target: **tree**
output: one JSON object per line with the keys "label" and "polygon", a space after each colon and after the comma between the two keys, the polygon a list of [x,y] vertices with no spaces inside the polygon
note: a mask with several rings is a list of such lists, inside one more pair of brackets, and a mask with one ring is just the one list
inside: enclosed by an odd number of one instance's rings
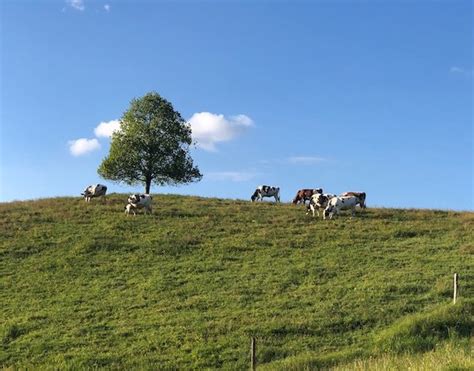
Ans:
{"label": "tree", "polygon": [[172,104],[155,92],[151,92],[138,99],[133,99],[128,110],[124,113],[120,121],[120,130],[113,132],[109,154],[102,162],[98,169],[99,175],[106,179],[131,185],[145,183],[145,193],[149,193],[152,182],[158,185],[173,184],[184,184],[199,180],[203,177],[197,166],[193,166],[193,161],[189,154],[189,147],[192,143],[190,127],[178,112],[174,110]]}

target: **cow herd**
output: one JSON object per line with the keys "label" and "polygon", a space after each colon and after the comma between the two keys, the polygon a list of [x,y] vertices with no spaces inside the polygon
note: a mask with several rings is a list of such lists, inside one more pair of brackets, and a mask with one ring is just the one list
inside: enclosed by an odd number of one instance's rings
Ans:
{"label": "cow herd", "polygon": [[[148,194],[131,194],[127,200],[127,204],[124,208],[125,212],[128,216],[130,214],[136,215],[136,211],[140,209],[144,209],[144,214],[152,213],[152,196]],[[86,202],[90,202],[91,198],[102,197],[105,202],[105,199],[107,189],[106,185],[98,184],[87,186],[81,195],[83,195]]]}
{"label": "cow herd", "polygon": [[[296,205],[300,203],[306,205],[307,215],[311,211],[314,218],[316,212],[319,217],[319,211],[323,209],[323,219],[327,218],[331,219],[341,211],[346,210],[351,210],[353,217],[355,214],[355,208],[358,204],[362,210],[366,208],[365,199],[366,201],[366,192],[345,192],[338,196],[328,193],[323,193],[323,188],[317,188],[315,189],[302,189],[298,190],[293,200],[293,204]],[[280,202],[280,188],[262,185],[257,187],[254,193],[251,197],[251,201],[263,200],[264,197],[274,197],[276,202]],[[307,205],[305,203],[309,201]]]}
{"label": "cow herd", "polygon": [[[319,211],[323,209],[323,219],[327,218],[331,219],[341,211],[346,210],[351,210],[353,217],[355,214],[355,209],[358,204],[364,210],[366,207],[365,201],[366,199],[366,192],[347,192],[343,193],[338,196],[328,193],[324,193],[322,188],[314,189],[302,189],[298,190],[292,202],[296,205],[300,203],[305,205],[307,210],[306,214],[312,213],[315,218],[315,213],[319,216]],[[126,206],[124,208],[125,214],[129,215],[131,214],[136,215],[136,210],[143,209],[144,214],[152,213],[152,196],[148,194],[133,194],[128,197]],[[257,187],[251,197],[251,201],[262,201],[266,197],[273,197],[276,202],[280,202],[280,188],[264,185]],[[98,184],[87,186],[81,194],[84,198],[86,202],[90,202],[92,198],[101,197],[105,200],[107,189],[106,185]],[[310,203],[306,204],[307,200]]]}

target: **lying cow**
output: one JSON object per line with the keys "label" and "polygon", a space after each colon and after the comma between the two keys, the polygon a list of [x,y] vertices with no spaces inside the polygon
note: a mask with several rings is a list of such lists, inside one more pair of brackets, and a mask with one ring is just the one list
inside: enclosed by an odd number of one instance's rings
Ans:
{"label": "lying cow", "polygon": [[133,215],[137,215],[135,210],[140,209],[144,209],[144,213],[145,215],[148,211],[151,215],[152,211],[152,196],[148,194],[133,194],[135,195],[130,195],[128,198],[128,203],[125,207],[125,212],[128,216],[131,212]]}
{"label": "lying cow", "polygon": [[330,220],[331,219],[341,211],[344,210],[351,210],[353,217],[355,214],[355,207],[360,203],[360,199],[355,196],[349,196],[341,197],[343,196],[338,196],[330,199],[328,202],[327,206],[324,211],[323,216],[325,220],[328,216]]}
{"label": "lying cow", "polygon": [[364,192],[345,192],[340,195],[340,196],[345,197],[350,196],[354,196],[358,198],[360,202],[359,203],[360,207],[364,209],[366,208],[365,199],[366,201],[366,193]]}
{"label": "lying cow", "polygon": [[86,188],[81,195],[83,195],[86,202],[90,202],[91,198],[98,197],[102,196],[105,201],[105,196],[107,191],[107,187],[105,185],[99,184],[94,184],[96,185],[91,185],[87,187]]}
{"label": "lying cow", "polygon": [[305,204],[307,202],[306,201],[310,200],[313,195],[317,193],[322,194],[323,192],[322,188],[317,188],[319,189],[302,189],[298,190],[295,197],[292,202],[296,205],[297,204],[301,202],[301,203]]}
{"label": "lying cow", "polygon": [[315,193],[311,198],[308,206],[307,207],[307,211],[306,215],[308,215],[310,211],[312,212],[312,216],[315,217],[315,211],[317,212],[318,218],[319,216],[319,210],[323,210],[327,207],[329,200],[336,196],[332,194],[327,194]]}
{"label": "lying cow", "polygon": [[280,202],[280,188],[278,187],[273,187],[265,185],[262,185],[257,187],[255,191],[251,197],[251,202],[258,201],[263,201],[264,196],[265,197],[273,197],[275,198],[275,202]]}

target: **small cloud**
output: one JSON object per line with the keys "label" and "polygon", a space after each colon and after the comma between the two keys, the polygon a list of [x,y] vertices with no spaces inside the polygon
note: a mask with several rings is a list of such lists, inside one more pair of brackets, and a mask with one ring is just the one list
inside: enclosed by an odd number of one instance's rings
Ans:
{"label": "small cloud", "polygon": [[104,8],[106,12],[110,12],[111,6],[109,4],[105,4],[104,7]]}
{"label": "small cloud", "polygon": [[67,0],[66,3],[71,7],[74,9],[81,11],[83,11],[85,10],[85,6],[83,0]]}
{"label": "small cloud", "polygon": [[212,180],[217,181],[222,181],[243,182],[248,181],[254,179],[257,175],[256,173],[250,172],[227,171],[223,171],[225,172],[214,172],[206,173],[205,176]]}
{"label": "small cloud", "polygon": [[327,161],[327,159],[321,157],[315,156],[292,156],[294,157],[290,157],[286,160],[290,163],[295,164],[302,164],[306,165],[319,163]]}
{"label": "small cloud", "polygon": [[94,130],[95,135],[98,137],[105,137],[109,138],[112,136],[113,132],[121,130],[120,129],[120,120],[110,120],[112,121],[105,122],[101,122]]}
{"label": "small cloud", "polygon": [[97,139],[93,138],[94,139],[81,138],[76,140],[72,140],[68,142],[70,151],[73,156],[80,156],[93,151],[97,150],[101,148],[101,146]]}
{"label": "small cloud", "polygon": [[473,75],[473,71],[472,69],[468,69],[456,66],[454,66],[450,68],[450,72],[452,73],[459,74],[467,76],[471,76]]}
{"label": "small cloud", "polygon": [[204,150],[211,151],[217,151],[216,144],[220,142],[230,141],[243,133],[254,125],[253,120],[249,117],[243,114],[227,117],[221,114],[215,114],[208,112],[200,112],[192,115],[188,122],[191,126],[192,132],[192,136],[198,147]]}

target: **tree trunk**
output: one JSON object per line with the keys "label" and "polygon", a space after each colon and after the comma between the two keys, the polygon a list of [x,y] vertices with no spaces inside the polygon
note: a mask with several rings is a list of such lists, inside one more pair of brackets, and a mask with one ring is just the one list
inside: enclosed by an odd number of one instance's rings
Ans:
{"label": "tree trunk", "polygon": [[149,194],[150,192],[151,185],[151,181],[152,179],[147,177],[146,179],[145,190],[145,194]]}

